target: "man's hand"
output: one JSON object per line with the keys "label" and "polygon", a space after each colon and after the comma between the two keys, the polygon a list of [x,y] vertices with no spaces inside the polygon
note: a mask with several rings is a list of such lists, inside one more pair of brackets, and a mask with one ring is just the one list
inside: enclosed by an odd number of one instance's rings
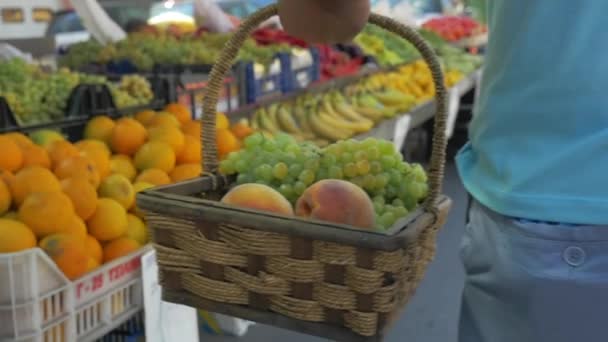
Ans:
{"label": "man's hand", "polygon": [[293,36],[300,38],[310,43],[338,43],[351,41],[364,27],[368,19],[370,11],[370,0],[278,0],[279,10],[279,16],[284,29]]}

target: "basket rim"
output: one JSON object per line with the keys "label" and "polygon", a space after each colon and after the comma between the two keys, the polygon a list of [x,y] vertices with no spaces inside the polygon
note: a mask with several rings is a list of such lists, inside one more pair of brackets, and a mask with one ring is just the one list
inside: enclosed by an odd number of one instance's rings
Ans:
{"label": "basket rim", "polygon": [[[430,213],[421,205],[400,220],[393,228],[392,234],[386,234],[370,230],[364,230],[352,226],[277,214],[232,206],[216,201],[200,198],[190,195],[175,193],[175,189],[187,187],[194,188],[194,184],[200,186],[205,180],[209,181],[211,177],[205,176],[188,181],[150,189],[137,193],[137,206],[146,213],[151,212],[180,219],[188,219],[198,222],[232,225],[268,232],[291,235],[306,238],[345,244],[360,247],[386,251],[394,251],[415,242],[419,234],[427,227],[436,223],[438,213]],[[436,205],[437,212],[446,214],[451,202],[447,196],[442,195]]]}

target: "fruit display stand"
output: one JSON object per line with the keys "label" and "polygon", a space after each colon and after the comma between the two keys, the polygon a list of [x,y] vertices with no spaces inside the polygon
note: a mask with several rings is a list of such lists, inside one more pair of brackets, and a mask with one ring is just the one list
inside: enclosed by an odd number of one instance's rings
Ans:
{"label": "fruit display stand", "polygon": [[[421,52],[432,71],[437,97],[435,124],[435,136],[428,180],[429,192],[425,202],[384,232],[359,230],[352,226],[280,215],[236,207],[217,201],[234,182],[233,178],[218,174],[215,128],[217,99],[222,80],[245,37],[253,27],[278,12],[274,4],[248,18],[226,47],[212,71],[204,105],[202,132],[204,166],[206,171],[202,177],[186,182],[145,191],[138,195],[138,205],[144,212],[151,229],[157,252],[164,300],[341,341],[379,341],[414,292],[434,254],[436,234],[445,221],[451,200],[441,194],[446,142],[445,131],[447,95],[442,73],[434,53],[416,32],[390,19],[376,15],[370,15],[370,21],[411,41]],[[389,143],[390,154],[395,152]]]}
{"label": "fruit display stand", "polygon": [[36,248],[21,252],[0,255],[0,332],[0,340],[14,341],[51,342],[60,341],[65,342],[92,341],[102,337],[121,325],[140,312],[143,308],[141,265],[141,257],[148,249],[143,248],[131,254],[110,262],[74,281],[68,280],[55,264],[41,249]]}

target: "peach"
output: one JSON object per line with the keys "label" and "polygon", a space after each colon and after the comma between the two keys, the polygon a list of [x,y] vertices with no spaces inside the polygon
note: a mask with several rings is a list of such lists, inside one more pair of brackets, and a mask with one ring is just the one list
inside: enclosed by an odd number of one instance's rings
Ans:
{"label": "peach", "polygon": [[351,225],[356,227],[368,229],[373,229],[375,224],[375,213],[373,204],[366,192],[355,184],[346,181],[333,179],[328,179],[317,182],[306,189],[296,203],[296,215],[317,220],[326,221],[341,224]]}
{"label": "peach", "polygon": [[293,216],[293,209],[290,202],[281,194],[277,191],[270,187],[262,184],[249,183],[237,186],[232,189],[222,198],[221,202],[232,205],[262,211],[266,211],[284,215]]}

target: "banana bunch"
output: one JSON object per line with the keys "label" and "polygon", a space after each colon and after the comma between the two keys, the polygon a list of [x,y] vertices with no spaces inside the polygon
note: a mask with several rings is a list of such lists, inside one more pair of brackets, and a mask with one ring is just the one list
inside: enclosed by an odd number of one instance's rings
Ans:
{"label": "banana bunch", "polygon": [[303,95],[289,102],[275,103],[257,110],[253,115],[251,121],[252,128],[272,135],[281,132],[287,133],[295,137],[299,141],[312,141],[321,146],[337,141],[347,139],[353,136],[369,131],[380,121],[408,111],[416,104],[415,98],[409,95],[405,95],[395,90],[384,88],[373,89],[374,85],[361,83],[344,89],[344,92],[334,90],[324,94],[316,95],[309,94]]}

